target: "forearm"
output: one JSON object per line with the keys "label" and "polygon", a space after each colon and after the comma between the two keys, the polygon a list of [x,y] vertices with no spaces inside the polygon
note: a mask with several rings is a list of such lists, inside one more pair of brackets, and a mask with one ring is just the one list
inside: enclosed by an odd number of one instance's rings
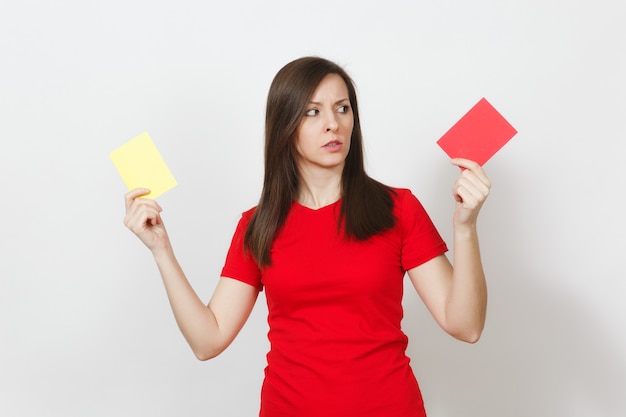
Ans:
{"label": "forearm", "polygon": [[480,255],[478,237],[475,225],[467,228],[455,228],[454,235],[453,277],[446,309],[446,315],[451,334],[460,339],[469,342],[474,342],[478,340],[482,332],[486,318],[487,290],[485,278]]}
{"label": "forearm", "polygon": [[210,359],[218,354],[223,350],[217,321],[213,313],[201,300],[191,286],[177,260],[170,246],[159,251],[153,252],[154,258],[160,272],[175,319],[183,335],[197,357],[202,360]]}

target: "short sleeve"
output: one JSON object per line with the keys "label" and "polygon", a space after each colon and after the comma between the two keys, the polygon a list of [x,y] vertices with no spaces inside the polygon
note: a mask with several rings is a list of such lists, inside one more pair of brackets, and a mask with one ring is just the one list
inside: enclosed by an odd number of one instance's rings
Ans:
{"label": "short sleeve", "polygon": [[221,276],[231,278],[246,283],[255,287],[260,291],[264,288],[261,280],[261,273],[253,256],[249,252],[244,249],[244,239],[247,227],[254,211],[253,209],[243,213],[239,221],[232,239],[221,274]]}
{"label": "short sleeve", "polygon": [[445,253],[448,249],[446,244],[440,235],[426,211],[417,198],[408,189],[397,189],[396,216],[399,223],[402,238],[401,255],[401,261],[402,267],[405,271],[420,265],[437,256]]}

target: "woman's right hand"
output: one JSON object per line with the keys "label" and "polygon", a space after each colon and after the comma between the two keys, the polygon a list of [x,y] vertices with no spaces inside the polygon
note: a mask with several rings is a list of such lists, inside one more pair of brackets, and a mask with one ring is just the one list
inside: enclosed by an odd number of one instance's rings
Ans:
{"label": "woman's right hand", "polygon": [[160,215],[162,209],[155,200],[140,197],[149,193],[150,190],[143,188],[136,188],[125,194],[125,201],[126,213],[124,219],[124,225],[137,235],[142,242],[153,252],[157,250],[166,248],[169,244],[169,239]]}

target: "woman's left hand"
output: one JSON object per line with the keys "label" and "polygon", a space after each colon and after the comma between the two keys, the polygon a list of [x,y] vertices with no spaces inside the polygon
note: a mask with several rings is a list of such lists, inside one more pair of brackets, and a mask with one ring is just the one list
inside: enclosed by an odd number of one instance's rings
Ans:
{"label": "woman's left hand", "polygon": [[489,193],[491,186],[491,182],[480,165],[473,161],[461,158],[455,158],[451,160],[452,164],[462,168],[461,175],[455,183],[453,189],[453,194],[457,203],[454,215],[454,226],[475,226],[479,212]]}

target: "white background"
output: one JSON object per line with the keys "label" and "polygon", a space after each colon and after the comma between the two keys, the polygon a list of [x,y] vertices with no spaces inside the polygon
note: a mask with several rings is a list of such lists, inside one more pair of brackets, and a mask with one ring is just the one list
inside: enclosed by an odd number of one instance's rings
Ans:
{"label": "white background", "polygon": [[626,303],[624,181],[626,93],[626,15],[621,1],[343,1],[189,1],[1,0],[0,19],[0,416],[255,416],[267,347],[264,297],[234,344],[220,358],[199,363],[178,332],[151,255],[122,224],[124,187],[107,154],[143,131],[148,131],[180,184],[159,199],[177,254],[192,284],[207,302],[216,283],[239,214],[257,203],[262,180],[263,119],[266,94],[273,76],[286,63],[303,55],[319,55],[341,63],[356,81],[359,94],[369,174],[390,185],[408,187],[420,198],[449,244],[453,203],[450,191],[458,172],[434,142],[480,98],[485,97],[520,131],[485,167],[494,185],[478,225],[490,293],[488,322],[481,341],[474,346],[455,341],[438,329],[411,288],[406,287],[404,327],[411,340],[409,351],[431,417],[458,416],[626,416]]}

